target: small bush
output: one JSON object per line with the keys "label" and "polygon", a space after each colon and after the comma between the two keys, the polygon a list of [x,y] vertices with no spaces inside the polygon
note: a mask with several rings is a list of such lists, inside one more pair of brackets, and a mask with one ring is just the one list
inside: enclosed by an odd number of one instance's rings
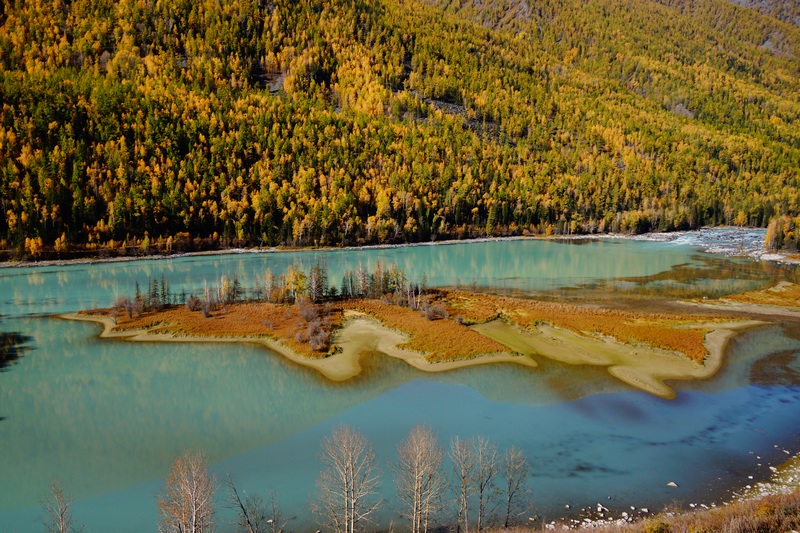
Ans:
{"label": "small bush", "polygon": [[129,316],[141,316],[144,306],[143,300],[140,297],[131,301],[131,310]]}
{"label": "small bush", "polygon": [[329,347],[329,334],[322,326],[319,320],[316,320],[309,324],[306,333],[310,347],[315,351],[326,351]]}
{"label": "small bush", "polygon": [[203,303],[197,296],[192,295],[187,298],[185,302],[185,306],[187,310],[192,312],[201,310]]}
{"label": "small bush", "polygon": [[429,320],[434,320],[437,318],[449,318],[449,314],[446,309],[444,305],[440,302],[436,302],[432,304],[423,304],[422,309],[423,316]]}
{"label": "small bush", "polygon": [[120,313],[125,312],[128,318],[132,318],[133,308],[132,302],[130,298],[125,296],[121,296],[116,299],[114,307],[116,311]]}
{"label": "small bush", "polygon": [[297,299],[296,304],[298,311],[300,315],[307,323],[311,323],[319,318],[319,311],[316,305],[311,302],[310,299],[304,297]]}
{"label": "small bush", "polygon": [[642,533],[671,533],[671,529],[669,525],[663,521],[659,519],[653,519],[655,520],[648,521],[642,524]]}

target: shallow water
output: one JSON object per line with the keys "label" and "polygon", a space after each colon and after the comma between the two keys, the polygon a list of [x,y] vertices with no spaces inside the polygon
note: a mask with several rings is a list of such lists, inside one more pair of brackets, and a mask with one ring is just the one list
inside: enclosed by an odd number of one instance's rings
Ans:
{"label": "shallow water", "polygon": [[[680,293],[713,296],[795,279],[795,270],[756,261],[710,255],[682,243],[607,240],[573,243],[519,240],[348,251],[247,254],[41,268],[0,270],[0,331],[20,334],[15,357],[0,376],[0,531],[42,531],[38,504],[54,475],[66,481],[75,495],[74,517],[90,531],[156,531],[155,496],[174,456],[188,447],[206,450],[218,475],[228,472],[248,494],[274,489],[294,531],[311,528],[306,506],[320,468],[318,457],[320,440],[333,427],[344,422],[359,428],[374,442],[381,466],[394,459],[396,446],[414,424],[426,422],[445,444],[454,436],[487,435],[502,447],[520,446],[532,464],[533,513],[549,517],[563,516],[568,501],[574,510],[601,502],[608,508],[660,507],[673,501],[709,501],[724,497],[726,491],[770,474],[767,468],[800,449],[800,384],[797,377],[800,342],[786,336],[779,325],[751,331],[732,342],[729,364],[710,381],[677,383],[678,399],[668,402],[632,390],[599,369],[543,361],[537,370],[502,364],[435,375],[422,374],[397,361],[372,356],[366,374],[344,384],[334,384],[257,346],[222,344],[146,344],[96,339],[99,326],[41,316],[109,305],[118,294],[131,294],[135,283],[165,277],[175,292],[193,292],[234,271],[247,283],[268,268],[277,273],[296,261],[305,269],[324,257],[334,280],[362,261],[370,271],[377,261],[399,264],[413,280],[425,273],[430,286],[464,284],[504,291],[569,296],[573,291],[610,297]],[[397,517],[388,507],[380,517],[384,526]],[[391,498],[391,476],[384,472],[384,495]],[[665,487],[670,480],[679,484],[678,490]]]}

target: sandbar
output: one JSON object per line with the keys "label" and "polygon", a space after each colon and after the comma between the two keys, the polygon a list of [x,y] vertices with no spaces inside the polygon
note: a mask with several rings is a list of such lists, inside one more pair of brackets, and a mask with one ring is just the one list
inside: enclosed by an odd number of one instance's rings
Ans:
{"label": "sandbar", "polygon": [[510,348],[528,356],[540,356],[571,365],[583,365],[606,366],[610,375],[632,386],[662,398],[671,399],[675,397],[675,391],[665,384],[665,380],[709,379],[720,369],[724,359],[725,348],[729,340],[743,330],[765,325],[765,322],[751,321],[715,322],[695,325],[690,327],[711,330],[705,336],[705,343],[708,355],[703,363],[695,362],[676,352],[643,344],[625,344],[608,337],[580,335],[574,332],[540,323],[530,330],[498,319],[493,321],[473,326],[477,331],[506,345]]}

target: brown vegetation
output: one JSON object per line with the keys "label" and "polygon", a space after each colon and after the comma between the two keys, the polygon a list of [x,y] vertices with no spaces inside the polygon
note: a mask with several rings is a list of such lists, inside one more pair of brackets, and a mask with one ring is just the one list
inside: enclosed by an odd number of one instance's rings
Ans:
{"label": "brown vegetation", "polygon": [[[506,346],[471,329],[468,324],[483,323],[500,317],[528,329],[544,323],[583,335],[609,337],[626,344],[643,344],[679,352],[700,364],[708,354],[703,340],[711,328],[697,327],[719,319],[700,316],[637,312],[497,296],[463,291],[436,290],[429,293],[418,311],[376,299],[362,299],[313,304],[307,299],[300,299],[294,304],[257,303],[253,302],[230,304],[211,311],[208,317],[188,305],[168,307],[160,311],[146,311],[138,315],[117,314],[116,331],[144,330],[148,332],[197,337],[251,337],[277,339],[296,352],[306,356],[319,357],[328,354],[330,333],[343,325],[345,311],[355,311],[371,316],[385,325],[408,335],[410,340],[401,347],[426,354],[426,359],[432,363],[471,358],[481,355],[509,351]],[[796,298],[800,288],[794,286],[779,293],[742,295],[751,298]]]}
{"label": "brown vegetation", "polygon": [[484,354],[508,351],[507,347],[482,335],[457,321],[443,318],[427,319],[423,313],[406,308],[386,304],[376,300],[359,300],[347,305],[352,309],[373,316],[389,327],[406,333],[412,338],[401,347],[425,353],[427,361],[434,363],[473,357]]}
{"label": "brown vegetation", "polygon": [[469,320],[479,322],[499,316],[519,325],[530,328],[539,323],[546,323],[584,335],[597,335],[611,337],[620,342],[631,344],[641,343],[682,353],[700,363],[709,354],[704,344],[705,335],[711,330],[703,328],[688,328],[693,325],[710,322],[715,319],[702,316],[662,314],[615,310],[592,307],[470,293],[457,291],[446,294],[445,298],[451,306],[451,313],[460,313]]}
{"label": "brown vegetation", "polygon": [[800,490],[788,494],[770,495],[758,499],[741,501],[724,506],[705,510],[689,512],[665,512],[649,519],[629,524],[617,524],[591,528],[598,533],[645,533],[698,532],[723,532],[735,533],[795,531],[800,529]]}
{"label": "brown vegetation", "polygon": [[733,301],[739,303],[746,303],[760,305],[769,305],[785,307],[800,307],[800,285],[788,283],[782,283],[778,285],[764,290],[750,292],[726,297],[726,300]]}
{"label": "brown vegetation", "polygon": [[[205,318],[201,312],[188,310],[186,306],[178,306],[167,308],[161,311],[147,312],[133,318],[122,316],[117,318],[116,331],[145,330],[151,333],[160,333],[191,337],[266,337],[281,341],[294,351],[300,354],[312,357],[319,357],[326,353],[315,350],[312,344],[297,339],[298,334],[306,333],[310,324],[301,314],[302,306],[266,303],[239,303],[211,312],[209,318]],[[320,326],[328,332],[340,326],[342,322],[342,308],[337,306],[323,307],[325,319],[320,321]]]}

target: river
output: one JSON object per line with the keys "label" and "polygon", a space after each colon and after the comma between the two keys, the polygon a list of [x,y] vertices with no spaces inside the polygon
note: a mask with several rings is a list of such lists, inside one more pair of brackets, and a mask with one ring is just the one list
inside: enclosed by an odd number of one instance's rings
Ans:
{"label": "river", "polygon": [[[248,286],[268,268],[277,274],[293,263],[306,269],[324,259],[336,285],[345,269],[395,263],[413,280],[425,276],[429,286],[472,286],[495,292],[558,298],[599,298],[632,301],[665,297],[712,297],[798,280],[795,268],[746,258],[706,253],[687,236],[658,242],[618,239],[552,241],[524,239],[352,250],[246,253],[123,262],[0,269],[0,331],[15,349],[5,348],[11,361],[0,373],[0,532],[42,531],[40,503],[52,478],[61,479],[75,495],[74,518],[89,531],[157,531],[156,495],[175,455],[186,449],[202,449],[209,455],[212,470],[220,479],[228,473],[248,494],[274,492],[293,531],[313,530],[315,523],[307,508],[320,470],[319,443],[337,424],[351,424],[373,441],[383,471],[383,497],[393,502],[390,462],[396,459],[396,445],[416,423],[427,423],[445,446],[453,436],[486,435],[502,448],[521,447],[531,464],[532,515],[554,519],[600,503],[618,513],[631,507],[658,509],[671,502],[710,503],[728,498],[731,491],[769,476],[769,469],[800,449],[800,342],[778,324],[744,333],[731,344],[725,369],[708,381],[676,383],[677,399],[666,401],[632,389],[597,368],[568,366],[543,359],[535,370],[511,365],[483,366],[434,375],[418,372],[398,361],[373,355],[363,376],[337,385],[258,346],[226,344],[146,344],[98,339],[99,325],[60,320],[57,314],[112,305],[116,296],[133,294],[135,284],[165,277],[174,293],[192,293],[234,272]],[[396,508],[386,504],[375,529],[398,523]],[[231,513],[221,508],[219,530],[228,532]]]}

